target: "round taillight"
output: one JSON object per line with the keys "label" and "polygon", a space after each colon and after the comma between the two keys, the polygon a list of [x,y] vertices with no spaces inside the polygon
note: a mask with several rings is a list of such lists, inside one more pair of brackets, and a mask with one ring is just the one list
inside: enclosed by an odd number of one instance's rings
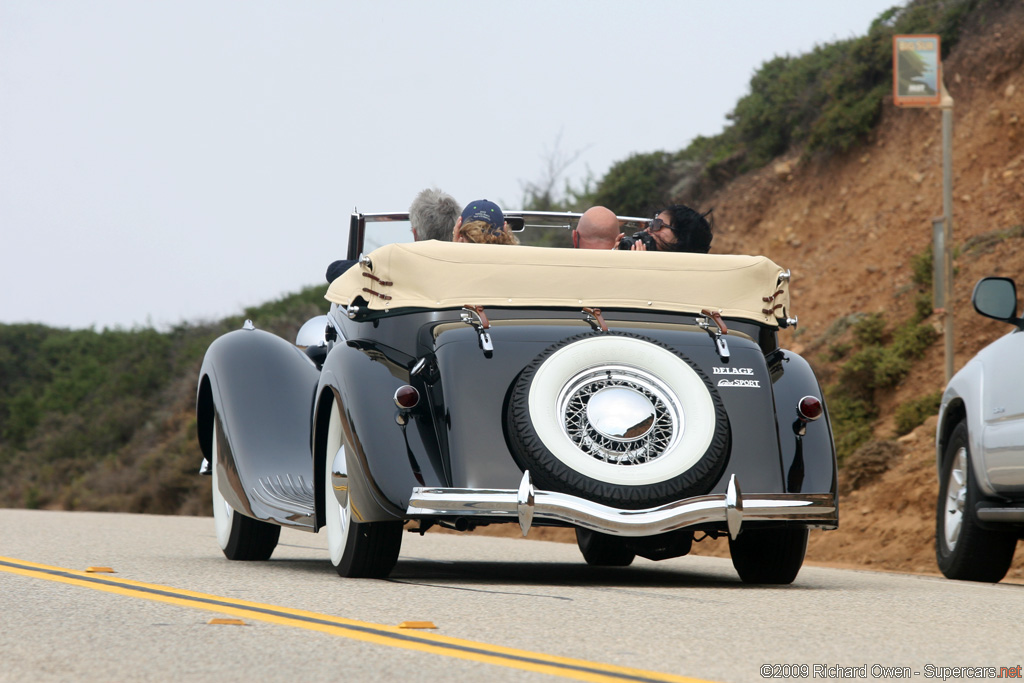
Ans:
{"label": "round taillight", "polygon": [[822,416],[823,408],[821,401],[817,398],[813,396],[805,396],[798,402],[797,411],[800,416],[804,419],[810,421],[816,420]]}
{"label": "round taillight", "polygon": [[414,407],[418,404],[420,396],[418,390],[412,386],[408,385],[403,385],[397,389],[394,395],[394,401],[399,408],[410,409]]}

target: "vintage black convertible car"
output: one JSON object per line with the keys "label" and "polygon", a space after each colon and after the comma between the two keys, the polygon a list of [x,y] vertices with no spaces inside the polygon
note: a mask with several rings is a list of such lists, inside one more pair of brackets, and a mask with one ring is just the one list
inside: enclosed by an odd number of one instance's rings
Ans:
{"label": "vintage black convertible car", "polygon": [[[524,246],[411,242],[406,213],[352,215],[347,253],[360,261],[329,286],[330,311],[303,326],[294,344],[249,323],[211,343],[200,372],[197,411],[204,472],[212,474],[216,532],[227,558],[264,561],[274,552],[281,526],[326,532],[332,563],[342,577],[385,577],[395,566],[404,532],[423,532],[435,525],[467,532],[483,525],[518,524],[524,535],[539,525],[574,528],[583,558],[591,565],[626,566],[638,555],[655,560],[686,555],[695,540],[728,535],[734,567],[746,583],[790,583],[802,566],[809,528],[833,529],[838,523],[835,450],[821,389],[807,361],[778,345],[778,329],[796,324],[789,310],[789,272],[762,256],[578,250],[540,246],[574,225],[579,214],[508,212]],[[624,231],[643,225],[639,219],[622,218]]]}

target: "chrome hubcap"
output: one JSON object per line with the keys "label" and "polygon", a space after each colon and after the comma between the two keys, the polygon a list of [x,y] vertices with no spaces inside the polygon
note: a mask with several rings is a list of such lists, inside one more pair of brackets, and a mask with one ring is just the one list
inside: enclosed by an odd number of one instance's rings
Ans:
{"label": "chrome hubcap", "polygon": [[961,447],[954,456],[954,460],[947,483],[943,529],[945,545],[950,551],[955,548],[962,526],[967,494],[967,468],[968,464],[966,448]]}
{"label": "chrome hubcap", "polygon": [[562,420],[563,432],[583,452],[603,462],[627,466],[651,462],[672,448],[679,439],[683,428],[683,414],[676,398],[661,381],[643,370],[626,366],[610,365],[586,369],[569,379],[559,394],[556,405]]}
{"label": "chrome hubcap", "polygon": [[586,417],[593,428],[603,436],[614,441],[626,441],[646,436],[653,428],[655,417],[654,405],[641,393],[628,386],[609,386],[594,393],[586,404]]}

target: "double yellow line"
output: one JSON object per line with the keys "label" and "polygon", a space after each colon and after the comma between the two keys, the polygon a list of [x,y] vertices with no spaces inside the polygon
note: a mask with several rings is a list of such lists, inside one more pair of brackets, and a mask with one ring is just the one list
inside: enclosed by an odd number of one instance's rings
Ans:
{"label": "double yellow line", "polygon": [[428,633],[414,632],[390,626],[352,620],[335,616],[228,598],[162,586],[0,557],[0,571],[132,597],[200,609],[287,626],[322,632],[328,634],[377,644],[546,674],[570,679],[603,683],[638,682],[709,683],[698,679],[550,655]]}

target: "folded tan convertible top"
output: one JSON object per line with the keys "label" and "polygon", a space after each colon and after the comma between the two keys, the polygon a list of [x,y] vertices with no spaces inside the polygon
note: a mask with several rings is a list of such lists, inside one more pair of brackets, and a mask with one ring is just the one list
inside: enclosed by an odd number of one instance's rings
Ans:
{"label": "folded tan convertible top", "polygon": [[551,307],[656,310],[697,313],[704,309],[719,310],[724,317],[741,318],[773,326],[789,314],[788,280],[779,279],[784,270],[766,257],[756,256],[586,250],[439,242],[430,241],[386,245],[368,254],[373,266],[356,265],[331,284],[325,298],[344,307],[353,303],[380,311],[408,308],[459,308],[467,304],[489,307]]}

